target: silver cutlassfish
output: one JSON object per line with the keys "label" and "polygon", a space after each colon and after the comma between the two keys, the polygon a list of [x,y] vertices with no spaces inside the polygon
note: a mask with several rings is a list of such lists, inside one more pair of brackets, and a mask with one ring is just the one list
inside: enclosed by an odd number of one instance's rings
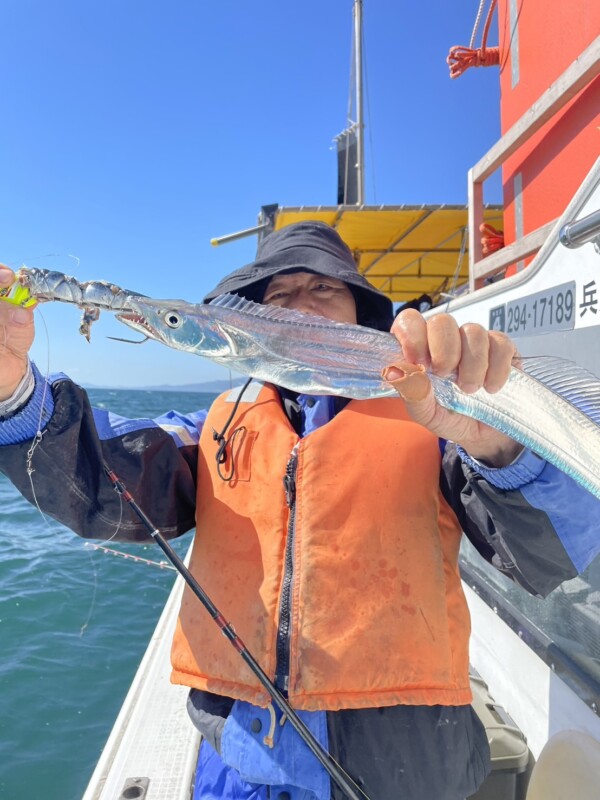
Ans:
{"label": "silver cutlassfish", "polygon": [[[228,294],[208,304],[193,304],[177,300],[153,300],[100,281],[81,284],[59,273],[36,270],[20,270],[18,283],[39,299],[74,303],[96,315],[102,310],[114,311],[121,322],[150,338],[176,349],[201,355],[241,373],[300,392],[343,396],[356,399],[395,396],[395,391],[381,376],[382,370],[403,357],[399,345],[393,335],[350,324],[339,323],[274,306],[265,306]],[[600,499],[600,379],[563,358],[542,357],[523,359],[512,368],[508,381],[499,392],[491,394],[482,389],[473,394],[464,394],[452,380],[429,374],[437,401],[446,408],[471,417],[500,430],[558,467]]]}
{"label": "silver cutlassfish", "polygon": [[[237,371],[299,392],[336,395],[358,399],[395,396],[395,391],[382,377],[382,370],[403,357],[397,340],[390,334],[354,325],[335,322],[279,307],[260,305],[233,295],[224,295],[206,306],[174,301],[152,301],[137,297],[130,300],[130,309],[116,316],[131,327],[173,348],[205,356]],[[473,394],[465,394],[451,379],[429,374],[437,401],[446,408],[471,417],[500,430],[555,465],[600,499],[600,379],[570,362],[555,357],[520,359],[519,366],[513,366],[508,381],[499,392],[491,394],[482,389]]]}

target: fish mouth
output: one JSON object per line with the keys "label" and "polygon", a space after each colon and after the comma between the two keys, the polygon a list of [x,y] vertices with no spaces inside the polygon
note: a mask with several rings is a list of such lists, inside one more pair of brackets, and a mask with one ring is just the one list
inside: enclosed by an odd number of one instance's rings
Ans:
{"label": "fish mouth", "polygon": [[157,331],[145,317],[139,312],[131,310],[117,312],[115,316],[119,321],[124,323],[129,327],[151,338],[160,339]]}

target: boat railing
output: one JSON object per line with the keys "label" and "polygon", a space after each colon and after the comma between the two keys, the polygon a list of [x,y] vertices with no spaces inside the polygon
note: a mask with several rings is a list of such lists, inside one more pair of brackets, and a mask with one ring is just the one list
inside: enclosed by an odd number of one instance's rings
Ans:
{"label": "boat railing", "polygon": [[580,219],[567,223],[561,228],[559,236],[560,242],[566,247],[572,249],[578,248],[589,242],[600,243],[600,209]]}
{"label": "boat railing", "polygon": [[504,268],[536,252],[540,248],[557,221],[552,220],[499,251],[484,258],[478,229],[484,220],[483,184],[499,167],[585,87],[600,74],[600,36],[598,36],[521,117],[469,171],[468,180],[469,272],[469,290],[473,291],[483,285],[485,280],[490,278]]}

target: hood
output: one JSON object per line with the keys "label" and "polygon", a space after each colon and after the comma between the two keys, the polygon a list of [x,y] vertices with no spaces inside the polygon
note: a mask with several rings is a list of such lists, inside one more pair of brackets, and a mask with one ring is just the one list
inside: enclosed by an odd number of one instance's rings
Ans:
{"label": "hood", "polygon": [[305,271],[339,279],[347,284],[353,293],[356,302],[358,323],[367,327],[389,331],[393,320],[393,306],[391,301],[368,282],[360,273],[350,250],[334,229],[325,223],[314,221],[305,221],[287,226],[266,236],[259,242],[256,260],[235,271],[220,281],[214,289],[204,297],[206,303],[223,293],[234,293],[256,302],[261,302],[268,282],[274,275],[294,271]]}

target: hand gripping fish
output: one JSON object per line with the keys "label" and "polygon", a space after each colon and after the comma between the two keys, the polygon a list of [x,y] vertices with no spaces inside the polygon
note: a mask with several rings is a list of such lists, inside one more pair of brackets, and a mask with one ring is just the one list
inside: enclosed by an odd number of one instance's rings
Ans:
{"label": "hand gripping fish", "polygon": [[[395,396],[395,391],[382,377],[382,370],[403,357],[397,341],[393,335],[355,325],[340,323],[278,307],[260,305],[233,295],[224,295],[207,304],[193,304],[177,300],[154,300],[99,281],[82,284],[59,273],[22,269],[18,275],[18,284],[39,300],[59,300],[86,307],[97,315],[102,309],[114,311],[121,322],[151,338],[173,348],[203,356],[236,371],[295,391],[312,394],[337,395],[356,399]],[[512,368],[508,381],[499,392],[491,394],[482,389],[472,394],[464,394],[452,380],[429,374],[437,401],[444,407],[494,427],[548,460],[600,499],[600,379],[570,362],[554,357],[524,358]],[[83,332],[89,336],[89,323]]]}

